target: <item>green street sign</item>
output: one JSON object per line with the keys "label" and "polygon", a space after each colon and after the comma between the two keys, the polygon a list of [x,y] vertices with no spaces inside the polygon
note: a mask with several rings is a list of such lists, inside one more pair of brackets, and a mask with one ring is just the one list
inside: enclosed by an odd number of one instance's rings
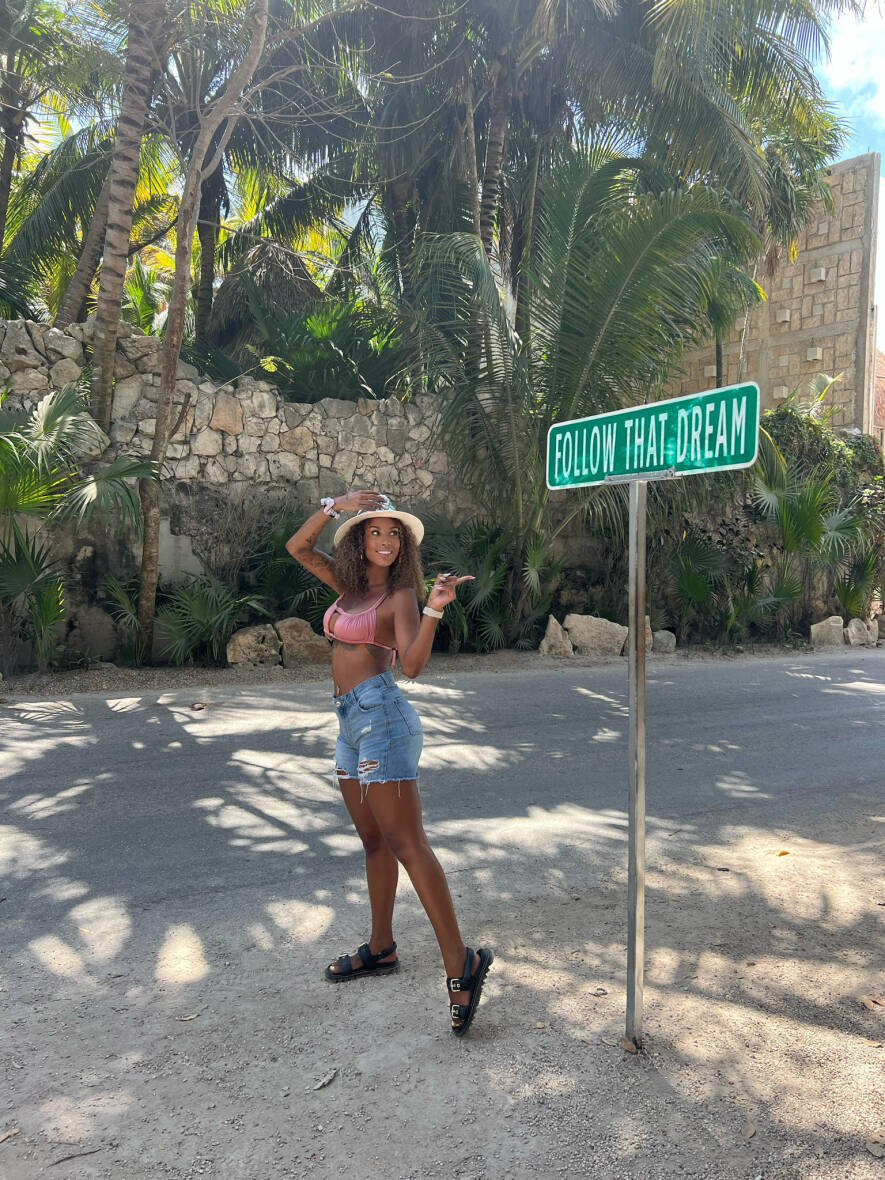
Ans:
{"label": "green street sign", "polygon": [[554,424],[548,431],[547,454],[547,485],[551,490],[595,485],[611,478],[636,478],[688,474],[742,468],[752,465],[757,458],[760,404],[759,387],[754,383],[748,383],[633,407],[582,419]]}

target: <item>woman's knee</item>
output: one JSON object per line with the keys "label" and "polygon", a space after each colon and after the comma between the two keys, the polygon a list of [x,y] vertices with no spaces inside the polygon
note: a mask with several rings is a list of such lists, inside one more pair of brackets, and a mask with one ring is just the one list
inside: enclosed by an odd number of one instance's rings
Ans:
{"label": "woman's knee", "polygon": [[358,834],[362,843],[367,856],[387,849],[387,845],[385,840],[379,829],[374,829],[362,830],[358,829]]}
{"label": "woman's knee", "polygon": [[404,832],[385,832],[384,837],[386,843],[397,860],[407,867],[410,863],[432,854],[429,843],[424,833]]}

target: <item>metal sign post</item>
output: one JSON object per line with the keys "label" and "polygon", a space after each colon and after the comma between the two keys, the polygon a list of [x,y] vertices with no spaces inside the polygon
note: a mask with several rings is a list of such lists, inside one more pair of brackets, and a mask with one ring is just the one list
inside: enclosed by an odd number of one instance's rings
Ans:
{"label": "metal sign post", "polygon": [[760,399],[756,383],[739,385],[552,425],[547,440],[547,487],[553,490],[629,481],[629,612],[628,665],[629,704],[628,775],[629,781],[627,991],[625,1047],[634,1052],[641,1046],[643,1031],[645,900],[646,740],[646,650],[645,646],[647,481],[751,466],[757,457]]}
{"label": "metal sign post", "polygon": [[629,793],[627,976],[626,1037],[636,1048],[641,1044],[643,1007],[645,912],[646,724],[646,655],[645,632],[646,597],[646,522],[647,484],[645,480],[631,480],[629,490],[629,668],[628,672],[630,724],[628,763]]}

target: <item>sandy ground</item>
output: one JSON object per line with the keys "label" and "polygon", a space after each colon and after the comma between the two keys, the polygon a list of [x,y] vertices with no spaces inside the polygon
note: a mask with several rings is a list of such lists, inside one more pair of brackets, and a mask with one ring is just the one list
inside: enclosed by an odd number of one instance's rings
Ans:
{"label": "sandy ground", "polygon": [[[458,897],[482,890],[484,924],[475,938],[499,950],[474,1027],[462,1042],[447,1033],[444,995],[430,930],[409,886],[401,883],[398,909],[403,968],[398,975],[333,986],[318,980],[316,963],[363,940],[365,885],[357,871],[346,879],[343,899],[325,890],[230,899],[222,885],[205,899],[200,942],[174,923],[175,904],[158,881],[155,903],[124,919],[110,904],[76,912],[79,929],[41,937],[30,951],[0,962],[0,1177],[4,1180],[195,1177],[247,1180],[339,1176],[491,1180],[578,1174],[604,1179],[694,1177],[724,1180],[881,1180],[885,1166],[885,1013],[867,1010],[860,996],[885,992],[883,851],[885,823],[880,791],[848,793],[812,836],[747,827],[649,830],[645,1046],[638,1056],[623,1052],[625,876],[619,849],[606,848],[587,811],[563,808],[479,823],[471,840],[452,840],[457,824],[437,822],[430,834]],[[27,864],[54,880],[64,868],[24,848],[1,872],[14,882]],[[132,920],[140,933],[121,954]],[[242,914],[258,910],[265,918],[244,924]]]}

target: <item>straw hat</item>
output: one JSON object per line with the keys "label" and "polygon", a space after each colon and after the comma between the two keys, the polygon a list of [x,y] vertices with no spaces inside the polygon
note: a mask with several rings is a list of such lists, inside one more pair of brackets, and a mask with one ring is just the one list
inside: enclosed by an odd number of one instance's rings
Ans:
{"label": "straw hat", "polygon": [[413,535],[416,544],[420,545],[424,535],[424,526],[421,520],[413,514],[395,509],[388,497],[384,496],[385,507],[378,509],[368,509],[359,511],[338,527],[334,535],[334,542],[337,546],[354,525],[370,518],[387,517],[397,519],[407,526]]}

